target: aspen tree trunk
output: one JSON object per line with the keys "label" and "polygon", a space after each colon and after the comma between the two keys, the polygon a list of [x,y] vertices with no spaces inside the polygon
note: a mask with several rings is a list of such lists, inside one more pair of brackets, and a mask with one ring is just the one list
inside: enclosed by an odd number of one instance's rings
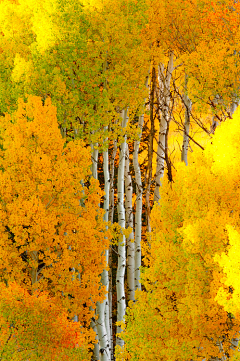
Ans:
{"label": "aspen tree trunk", "polygon": [[74,140],[76,140],[78,133],[78,129],[74,128]]}
{"label": "aspen tree trunk", "polygon": [[63,124],[60,125],[60,131],[63,138],[66,138],[67,134],[66,119],[66,117],[67,115],[65,110],[64,115]]}
{"label": "aspen tree trunk", "polygon": [[[113,148],[110,160],[110,192],[109,213],[109,220],[113,225],[114,217],[114,177],[115,163],[115,159],[117,151],[117,140],[113,140]],[[111,359],[112,360],[114,360],[114,356],[113,337],[113,333],[112,312],[112,248],[110,245],[109,254],[109,263],[108,261],[109,269],[109,289],[108,293],[109,313],[109,317],[110,337]]]}
{"label": "aspen tree trunk", "polygon": [[231,118],[232,116],[236,110],[239,104],[239,100],[237,98],[235,99],[231,102],[229,111],[230,113]]}
{"label": "aspen tree trunk", "polygon": [[62,137],[65,138],[66,138],[66,135],[67,131],[66,133],[67,130],[66,126],[62,125],[61,125],[60,129]]}
{"label": "aspen tree trunk", "polygon": [[115,159],[117,152],[117,140],[114,140],[113,143],[113,148],[110,163],[110,195],[109,214],[109,220],[112,224],[114,220],[114,174],[115,168],[114,163],[115,165]]}
{"label": "aspen tree trunk", "polygon": [[[97,327],[99,342],[100,354],[99,352],[100,361],[110,361],[111,359],[110,333],[109,318],[108,290],[109,286],[109,282],[108,271],[104,269],[101,276],[101,281],[102,285],[106,287],[106,291],[105,298],[102,303],[98,302],[96,306],[98,318],[97,323]],[[105,193],[104,200],[104,208],[105,212],[104,217],[104,221],[108,222],[109,214],[109,201],[110,179],[109,175],[108,154],[108,150],[103,152],[103,161],[104,183],[104,189]],[[109,250],[105,250],[105,256],[106,264],[108,264]]]}
{"label": "aspen tree trunk", "polygon": [[[97,301],[96,308],[96,313],[97,317],[96,324],[98,338],[99,344],[99,357],[100,361],[108,361],[111,359],[110,348],[109,336],[107,326],[105,320],[106,322],[106,312],[108,311],[107,306],[107,302],[108,298],[106,293],[104,301],[102,303],[98,302]],[[107,272],[105,269],[102,274],[101,280],[102,284],[106,286]]]}
{"label": "aspen tree trunk", "polygon": [[131,227],[132,231],[127,240],[127,300],[135,300],[135,286],[134,282],[135,274],[135,247],[134,243],[133,222],[132,196],[133,191],[132,188],[132,178],[130,172],[129,165],[130,161],[129,156],[129,149],[128,144],[126,144],[125,165],[125,197],[126,219],[126,228]]}
{"label": "aspen tree trunk", "polygon": [[[91,165],[92,176],[96,179],[98,179],[98,173],[97,169],[98,163],[98,150],[94,148],[94,145],[92,144],[91,143],[92,155],[92,167]],[[91,327],[96,334],[95,340],[96,339],[98,342],[98,333],[96,319],[96,310],[95,312],[95,316],[91,321]],[[95,343],[97,344],[94,344],[93,355],[93,359],[94,361],[98,361],[99,359],[99,343]],[[96,144],[95,144],[96,147],[98,145]],[[90,308],[91,310],[93,309],[91,308]]]}
{"label": "aspen tree trunk", "polygon": [[[108,150],[107,150],[103,152],[103,162],[104,182],[105,182],[104,189],[105,193],[104,200],[104,208],[105,212],[104,217],[104,221],[108,222],[109,218],[110,190],[110,184],[109,163],[109,155]],[[106,287],[107,292],[106,296],[105,317],[105,321],[108,338],[108,343],[111,354],[111,347],[110,340],[112,336],[111,333],[110,325],[109,304],[108,296],[109,288],[109,272],[105,270],[103,271],[106,273],[104,279],[104,283],[103,283]],[[110,249],[106,250],[106,263],[108,266],[109,262],[109,250]]]}
{"label": "aspen tree trunk", "polygon": [[[94,346],[94,356],[95,360],[106,361],[111,361],[110,340],[109,315],[108,300],[108,295],[106,292],[104,301],[101,303],[97,301],[96,308],[97,321],[91,323],[96,333],[98,338],[99,346]],[[104,182],[105,186],[104,187],[105,194],[104,203],[104,207],[105,211],[104,220],[108,222],[109,202],[109,188],[110,184],[108,164],[108,151],[103,152],[103,160]],[[97,164],[98,166],[98,150],[91,144],[92,152],[92,174],[95,179],[98,179]],[[101,277],[101,281],[102,285],[106,287],[106,291],[108,292],[109,282],[108,275],[108,271],[105,269],[102,273]],[[109,251],[106,249],[105,254],[106,264],[108,264]]]}
{"label": "aspen tree trunk", "polygon": [[140,140],[142,135],[142,131],[144,120],[144,113],[139,117],[138,126],[139,130],[140,128],[140,133],[139,140],[136,140],[134,143],[133,162],[135,174],[136,190],[136,201],[135,224],[135,277],[134,275],[135,281],[135,290],[141,290],[140,276],[141,256],[141,246],[142,224],[142,196],[143,192],[141,175],[141,171],[138,158],[140,144]]}
{"label": "aspen tree trunk", "polygon": [[[135,273],[134,278],[135,286],[135,290],[141,290],[140,276],[141,256],[141,247],[142,225],[142,199],[143,189],[142,184],[141,171],[138,156],[139,158],[139,151],[140,143],[142,135],[142,131],[144,122],[144,111],[139,117],[138,123],[138,127],[140,130],[139,139],[134,142],[133,161],[134,170],[135,174],[136,192],[136,200],[135,223]],[[149,74],[146,78],[145,86],[148,87]],[[144,107],[146,102],[146,99],[144,99]]]}
{"label": "aspen tree trunk", "polygon": [[156,79],[156,71],[154,67],[152,69],[152,75],[150,91],[150,128],[148,146],[148,163],[145,177],[146,189],[146,194],[145,198],[146,204],[146,214],[147,228],[147,232],[151,232],[150,221],[150,213],[151,209],[150,200],[150,195],[152,180],[152,172],[153,150],[153,145],[155,130],[155,126],[154,122],[155,118],[154,111],[155,89]]}
{"label": "aspen tree trunk", "polygon": [[188,165],[187,154],[188,156],[189,141],[189,137],[190,121],[190,117],[192,105],[192,103],[188,96],[187,91],[187,75],[185,75],[185,89],[184,96],[185,116],[185,120],[184,127],[183,142],[181,156],[181,161],[185,162],[186,165]]}
{"label": "aspen tree trunk", "polygon": [[[38,276],[38,266],[36,267],[32,267],[31,270],[31,281],[32,287],[36,282],[37,284],[38,278],[37,280]],[[38,251],[30,251],[29,254],[31,258],[33,261],[38,263]]]}
{"label": "aspen tree trunk", "polygon": [[92,164],[91,169],[93,178],[98,179],[98,173],[97,169],[98,165],[98,149],[96,149],[94,148],[98,146],[97,142],[95,145],[91,144],[92,154]]}
{"label": "aspen tree trunk", "polygon": [[[122,240],[119,240],[118,247],[118,263],[116,280],[117,300],[117,321],[119,322],[123,320],[125,315],[126,305],[124,285],[124,281],[126,262],[126,242],[125,237],[126,236],[122,235]],[[126,141],[126,135],[124,140],[120,147],[119,161],[118,172],[118,183],[117,187],[118,195],[118,223],[124,230],[125,226],[125,219],[124,196],[124,175],[125,163]],[[122,113],[123,120],[122,121],[122,129],[126,128],[127,123],[128,119],[127,114],[128,110],[126,108]],[[124,341],[121,338],[117,337],[116,344],[122,347],[124,345]],[[121,327],[117,325],[117,333],[121,333],[122,331]]]}
{"label": "aspen tree trunk", "polygon": [[212,118],[212,122],[210,130],[210,133],[214,134],[215,133],[215,129],[216,129],[219,123],[218,120],[218,116],[217,118],[215,109],[217,105],[218,105],[221,100],[221,97],[217,94],[212,101],[212,111],[213,115]]}
{"label": "aspen tree trunk", "polygon": [[[98,361],[99,359],[99,349],[98,336],[96,322],[96,312],[95,315],[91,320],[91,322],[90,326],[95,333],[96,334],[95,339],[98,342],[94,344],[93,353],[93,361]],[[91,310],[93,310],[91,306],[90,309]]]}
{"label": "aspen tree trunk", "polygon": [[159,113],[160,121],[160,125],[158,142],[157,157],[157,162],[155,180],[156,183],[154,193],[154,202],[159,201],[160,197],[159,191],[160,191],[161,182],[164,172],[164,163],[166,151],[166,139],[168,126],[168,122],[170,121],[169,113],[170,99],[170,84],[172,76],[173,70],[173,59],[174,55],[171,51],[169,58],[168,67],[167,65],[166,74],[164,74],[164,65],[160,64],[158,68],[158,76],[159,88],[157,91],[158,99],[160,114]]}

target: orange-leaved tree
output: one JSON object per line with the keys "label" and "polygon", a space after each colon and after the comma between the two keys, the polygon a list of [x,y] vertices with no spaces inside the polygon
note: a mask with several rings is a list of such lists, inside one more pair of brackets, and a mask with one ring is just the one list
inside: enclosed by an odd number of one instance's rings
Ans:
{"label": "orange-leaved tree", "polygon": [[32,293],[47,290],[68,312],[70,318],[77,314],[80,323],[86,325],[85,334],[92,340],[95,336],[92,331],[87,330],[92,314],[90,307],[94,308],[96,302],[102,300],[105,291],[104,287],[100,287],[100,275],[105,266],[104,252],[108,244],[108,235],[103,218],[103,212],[98,206],[102,194],[96,180],[89,180],[91,158],[89,149],[85,147],[82,141],[70,142],[66,144],[61,135],[58,127],[56,109],[51,103],[50,99],[46,100],[44,106],[40,97],[29,96],[26,103],[20,98],[17,111],[12,115],[6,114],[1,120],[0,132],[1,140],[0,171],[0,230],[1,234],[0,249],[0,278],[8,285],[10,281],[15,281],[22,287]]}
{"label": "orange-leaved tree", "polygon": [[9,287],[2,283],[0,293],[0,327],[1,331],[0,342],[0,354],[1,360],[17,360],[21,359],[42,360],[58,360],[60,356],[62,360],[89,360],[87,346],[87,341],[80,330],[80,324],[69,320],[66,311],[58,305],[44,292],[38,293],[31,295],[16,283],[9,284]]}

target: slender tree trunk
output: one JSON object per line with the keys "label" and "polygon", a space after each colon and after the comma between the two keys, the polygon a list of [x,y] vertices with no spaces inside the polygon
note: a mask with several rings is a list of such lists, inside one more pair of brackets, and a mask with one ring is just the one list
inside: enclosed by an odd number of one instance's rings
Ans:
{"label": "slender tree trunk", "polygon": [[[125,237],[123,234],[121,239],[118,244],[118,262],[116,282],[117,296],[117,320],[118,322],[122,321],[125,315],[126,305],[124,284],[124,280],[126,264],[126,242]],[[125,219],[124,196],[124,174],[125,164],[126,142],[126,135],[124,140],[120,147],[118,174],[118,222],[121,227],[125,230]],[[122,113],[123,120],[122,121],[122,129],[126,128],[127,123],[128,119],[127,114],[128,110],[126,108]],[[123,346],[124,342],[121,338],[117,337],[116,341],[116,345]],[[117,333],[121,333],[122,331],[121,327],[117,325]]]}
{"label": "slender tree trunk", "polygon": [[66,110],[64,113],[64,117],[63,122],[60,126],[60,131],[63,138],[66,138],[67,134],[66,119]]}
{"label": "slender tree trunk", "polygon": [[[141,290],[140,276],[141,256],[141,247],[142,225],[142,199],[143,189],[142,184],[141,171],[138,158],[139,152],[140,142],[142,134],[142,130],[144,121],[144,113],[139,116],[138,127],[140,131],[139,139],[134,142],[133,163],[135,175],[136,191],[136,200],[135,223],[135,277],[134,275],[135,281],[135,290]],[[147,86],[148,79],[147,77],[146,86]]]}
{"label": "slender tree trunk", "polygon": [[173,59],[174,55],[171,51],[169,58],[168,67],[167,65],[166,74],[164,74],[164,65],[160,64],[158,68],[158,78],[159,86],[157,90],[158,103],[160,124],[159,129],[158,145],[157,154],[157,162],[155,180],[154,201],[159,201],[160,197],[159,191],[160,191],[161,182],[164,172],[164,167],[166,140],[166,136],[168,127],[168,123],[170,120],[169,114],[170,114],[169,110],[170,104],[170,84],[172,76],[173,70]]}
{"label": "slender tree trunk", "polygon": [[154,66],[152,69],[151,89],[150,90],[150,128],[148,146],[148,162],[145,179],[146,181],[146,194],[145,198],[146,204],[146,212],[147,228],[147,232],[151,232],[150,221],[150,214],[151,208],[150,199],[150,195],[152,179],[152,173],[153,151],[153,144],[155,131],[155,127],[154,120],[155,122],[154,105],[155,94],[156,76],[156,71]]}
{"label": "slender tree trunk", "polygon": [[235,99],[231,102],[229,111],[230,113],[231,118],[232,116],[236,110],[239,104],[239,100],[237,98]]}
{"label": "slender tree trunk", "polygon": [[[99,351],[100,361],[111,361],[110,337],[109,314],[108,293],[109,283],[108,270],[104,269],[101,276],[101,281],[102,285],[106,287],[106,291],[105,298],[103,302],[97,302],[96,309],[98,317],[96,322],[98,334],[99,344]],[[108,154],[108,150],[103,152],[103,161],[104,183],[104,189],[105,193],[104,200],[104,208],[105,212],[104,216],[104,220],[108,223],[109,207],[109,196],[110,180],[109,175]],[[106,264],[108,264],[109,252],[108,248],[105,252],[105,256]]]}
{"label": "slender tree trunk", "polygon": [[[109,163],[109,157],[108,150],[105,150],[103,154],[103,165],[104,177],[105,185],[104,189],[105,193],[104,202],[104,208],[105,212],[104,219],[107,223],[109,219],[109,218],[110,190],[110,184]],[[112,337],[110,325],[110,312],[108,295],[109,289],[109,271],[104,270],[106,273],[105,281],[107,293],[106,296],[105,317],[105,322],[108,340],[108,346],[110,351],[109,360],[111,360],[111,354],[113,351],[111,347],[111,341],[110,341]],[[108,266],[109,262],[109,250],[110,249],[106,250],[106,263]]]}
{"label": "slender tree trunk", "polygon": [[[141,248],[142,226],[142,201],[143,189],[142,184],[141,171],[139,163],[139,151],[140,143],[142,135],[142,131],[144,122],[144,111],[139,117],[138,123],[138,127],[140,131],[139,139],[134,142],[133,163],[135,175],[136,191],[136,200],[135,223],[135,277],[134,275],[135,281],[135,290],[141,290],[140,276],[141,256]],[[146,78],[145,86],[148,87],[149,75]],[[146,99],[144,99],[144,106],[145,108]],[[150,74],[150,69],[149,72]]]}
{"label": "slender tree trunk", "polygon": [[134,242],[133,223],[132,195],[133,192],[132,187],[132,179],[129,166],[130,161],[129,156],[129,149],[128,144],[126,144],[125,167],[125,191],[126,197],[125,195],[126,218],[126,228],[131,227],[132,231],[127,240],[127,300],[134,300],[135,298],[134,293],[135,295],[135,286],[134,282],[135,274],[135,246]]}
{"label": "slender tree trunk", "polygon": [[[93,361],[98,361],[99,359],[99,350],[98,335],[96,323],[96,312],[94,316],[91,320],[91,322],[90,326],[95,333],[96,334],[95,339],[97,341],[94,345],[93,352]],[[90,307],[90,310],[92,310],[92,307]]]}
{"label": "slender tree trunk", "polygon": [[95,145],[91,144],[92,154],[92,164],[91,169],[93,178],[98,179],[98,153],[99,153],[98,149],[94,149],[98,146],[97,142]]}
{"label": "slender tree trunk", "polygon": [[[36,267],[32,267],[31,270],[31,283],[33,287],[38,281],[38,266]],[[33,261],[38,263],[38,251],[30,251],[29,254],[31,258]]]}
{"label": "slender tree trunk", "polygon": [[63,125],[61,125],[60,129],[62,137],[65,138],[66,138],[67,133],[67,129],[65,125],[65,121]]}
{"label": "slender tree trunk", "polygon": [[155,181],[154,198],[154,202],[158,201],[160,198],[159,189],[160,191],[161,181],[162,176],[163,178],[164,170],[165,148],[165,141],[166,125],[167,127],[166,121],[162,116],[162,111],[164,95],[164,83],[163,79],[164,75],[164,65],[160,64],[158,68],[158,88],[156,88],[157,99],[158,107],[159,129],[158,142],[157,155],[156,168]]}
{"label": "slender tree trunk", "polygon": [[74,128],[73,130],[74,134],[73,133],[74,136],[74,140],[76,140],[78,133],[78,129]]}
{"label": "slender tree trunk", "polygon": [[[110,344],[108,337],[108,330],[106,326],[105,319],[105,311],[107,311],[107,306],[106,308],[108,298],[106,293],[104,301],[102,303],[98,302],[97,301],[96,308],[96,313],[98,317],[96,321],[96,325],[99,343],[99,360],[102,361],[110,361],[111,357]],[[105,285],[107,277],[107,272],[105,269],[102,274],[101,281],[104,285]]]}
{"label": "slender tree trunk", "polygon": [[[98,179],[98,170],[97,172],[98,164],[98,150],[94,148],[94,145],[92,144],[91,143],[92,155],[92,167],[91,165],[92,176],[96,179]],[[99,341],[98,334],[96,318],[97,314],[97,309],[95,312],[95,316],[96,317],[92,318],[91,325],[90,325],[93,330],[96,334],[95,340]],[[99,343],[98,341],[95,345],[94,343],[93,355],[93,359],[94,361],[98,361],[99,359]],[[98,145],[96,144],[95,144],[96,147]],[[90,308],[91,310],[93,309],[91,308]]]}
{"label": "slender tree trunk", "polygon": [[112,224],[114,220],[114,196],[115,192],[114,187],[114,183],[115,159],[117,152],[117,140],[114,140],[113,143],[113,148],[110,161],[110,195],[109,214],[109,220]]}
{"label": "slender tree trunk", "polygon": [[185,89],[184,96],[185,116],[185,120],[184,127],[183,142],[181,156],[181,160],[185,162],[186,165],[188,165],[188,160],[187,160],[189,144],[189,136],[190,122],[190,118],[192,103],[188,96],[187,89],[187,75],[185,75]]}
{"label": "slender tree trunk", "polygon": [[[115,159],[117,151],[117,140],[113,140],[113,148],[111,156],[110,165],[110,194],[109,215],[109,220],[113,225],[114,217],[114,177],[115,163]],[[108,261],[109,269],[109,289],[108,293],[109,313],[109,317],[110,337],[111,359],[112,360],[114,360],[114,356],[113,337],[113,333],[112,312],[112,261],[112,247],[110,247],[109,252],[109,263]]]}

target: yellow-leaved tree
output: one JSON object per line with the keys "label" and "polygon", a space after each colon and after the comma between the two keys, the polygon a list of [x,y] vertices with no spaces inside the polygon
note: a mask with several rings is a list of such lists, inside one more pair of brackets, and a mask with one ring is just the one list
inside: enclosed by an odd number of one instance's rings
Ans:
{"label": "yellow-leaved tree", "polygon": [[1,118],[0,129],[1,144],[0,163],[0,231],[1,235],[0,248],[0,279],[8,286],[12,280],[31,294],[38,292],[47,291],[54,301],[63,307],[71,318],[76,314],[81,325],[86,326],[82,330],[88,342],[94,340],[95,334],[88,328],[93,312],[89,309],[104,298],[105,287],[100,287],[100,274],[106,265],[104,255],[105,250],[108,245],[108,234],[103,218],[103,211],[98,207],[102,194],[97,181],[93,179],[89,180],[91,159],[91,155],[89,150],[82,141],[78,141],[65,143],[58,127],[56,109],[48,98],[43,105],[41,97],[29,96],[26,102],[20,98],[17,111],[11,115],[7,114]]}
{"label": "yellow-leaved tree", "polygon": [[196,152],[193,163],[187,167],[182,163],[176,165],[174,183],[169,183],[166,177],[161,192],[161,200],[155,204],[151,216],[152,233],[144,249],[145,255],[142,279],[144,290],[137,293],[137,302],[128,308],[123,336],[126,343],[125,348],[119,351],[118,358],[136,360],[175,360],[225,358],[230,358],[236,349],[236,341],[240,328],[239,307],[240,303],[239,280],[240,269],[238,257],[240,244],[240,193],[239,189],[240,177],[240,162],[239,158],[240,138],[240,109],[232,118],[220,125],[205,151]]}

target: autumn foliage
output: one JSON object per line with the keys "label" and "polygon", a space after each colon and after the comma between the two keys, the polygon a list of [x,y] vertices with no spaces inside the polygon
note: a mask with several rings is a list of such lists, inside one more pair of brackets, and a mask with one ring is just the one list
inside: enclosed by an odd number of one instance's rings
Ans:
{"label": "autumn foliage", "polygon": [[[31,293],[47,291],[56,302],[64,308],[70,317],[77,315],[81,324],[89,325],[92,312],[89,307],[95,307],[96,301],[101,301],[104,293],[104,287],[100,287],[100,274],[105,266],[104,251],[108,243],[106,227],[103,221],[103,212],[98,205],[102,194],[96,180],[89,180],[90,170],[90,152],[81,141],[65,143],[57,124],[56,109],[48,98],[43,106],[40,97],[30,96],[26,102],[20,99],[17,111],[11,116],[7,114],[1,120],[1,127],[0,132],[1,138],[0,177],[0,230],[1,234],[0,249],[0,280],[9,286],[12,281],[17,282],[18,286]],[[85,335],[89,341],[95,338],[93,331],[85,329]],[[28,293],[22,293],[23,298]]]}
{"label": "autumn foliage", "polygon": [[1,336],[0,342],[1,346],[1,360],[17,360],[21,359],[42,360],[58,360],[60,356],[62,360],[75,360],[75,356],[79,360],[87,359],[87,341],[80,329],[80,324],[72,321],[67,318],[67,312],[60,307],[44,292],[38,293],[31,295],[25,290],[15,283],[11,283],[8,287],[1,283],[0,300],[0,308],[1,316],[0,320]]}
{"label": "autumn foliage", "polygon": [[[240,112],[231,120],[240,98],[240,30],[240,2],[233,0],[52,0],[0,0],[0,287],[0,359],[12,360],[89,359],[88,348],[94,349],[92,357],[93,361],[110,361],[114,359],[115,342],[119,346],[117,352],[118,359],[176,361],[226,359],[232,357],[236,335],[239,331],[240,296],[238,255],[240,250],[239,207],[239,153],[240,135],[239,126]],[[124,328],[122,338],[115,333],[121,331],[120,326]],[[109,246],[110,229],[114,240]],[[214,132],[222,120],[227,120],[218,129]],[[176,162],[181,158],[188,166]],[[129,306],[124,323],[126,305]]]}

